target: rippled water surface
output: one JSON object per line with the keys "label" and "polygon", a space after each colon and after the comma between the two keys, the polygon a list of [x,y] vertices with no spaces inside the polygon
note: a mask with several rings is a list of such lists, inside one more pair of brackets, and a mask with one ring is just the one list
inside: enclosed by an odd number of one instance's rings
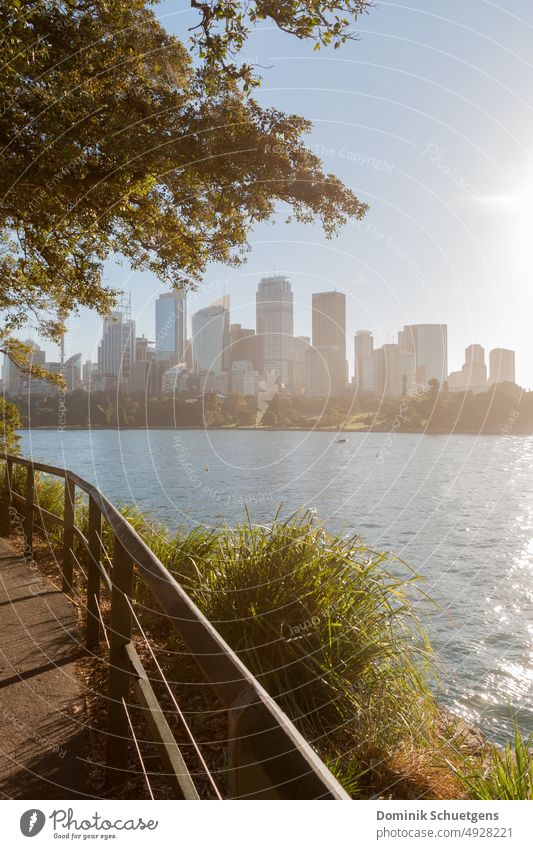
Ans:
{"label": "rippled water surface", "polygon": [[23,453],[50,464],[65,465],[99,486],[114,501],[133,502],[174,526],[181,523],[217,525],[242,521],[246,506],[254,522],[270,522],[279,504],[285,516],[302,507],[314,508],[329,530],[345,534],[360,533],[369,545],[394,551],[425,577],[425,590],[440,605],[424,615],[438,657],[442,684],[440,700],[474,721],[480,722],[495,740],[503,741],[510,733],[515,714],[524,733],[533,730],[533,438],[411,435],[349,434],[346,443],[336,443],[336,434],[295,432],[130,430],[126,431],[99,430],[95,431],[26,431],[23,435]]}

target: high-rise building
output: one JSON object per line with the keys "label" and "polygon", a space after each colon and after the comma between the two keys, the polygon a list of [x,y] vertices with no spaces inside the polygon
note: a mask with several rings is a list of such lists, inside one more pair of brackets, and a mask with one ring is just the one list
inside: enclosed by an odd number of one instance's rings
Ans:
{"label": "high-rise building", "polygon": [[115,377],[119,381],[129,381],[132,367],[135,360],[135,322],[129,318],[129,309],[125,307],[112,313],[104,319],[102,339],[98,348],[98,372],[101,377]]}
{"label": "high-rise building", "polygon": [[472,344],[465,349],[465,362],[462,367],[461,371],[451,373],[448,377],[448,386],[450,391],[455,392],[463,392],[470,391],[476,393],[486,391],[487,385],[487,370],[485,362],[485,352],[483,347],[478,344]]}
{"label": "high-rise building", "polygon": [[183,361],[186,344],[186,327],[187,323],[186,302],[186,295],[184,291],[178,290],[161,294],[155,303],[156,321],[156,334],[155,347],[158,359],[167,362],[172,365]]}
{"label": "high-rise building", "polygon": [[293,295],[289,278],[282,276],[274,276],[261,279],[256,296],[256,322],[258,350],[258,369],[262,375],[273,370],[277,379],[287,386],[290,382],[293,351]]}
{"label": "high-rise building", "polygon": [[515,383],[515,352],[508,349],[496,348],[490,351],[489,358],[489,381],[490,385],[505,382]]}
{"label": "high-rise building", "polygon": [[398,344],[402,349],[410,351],[416,355],[416,382],[426,388],[431,380],[437,380],[441,386],[448,377],[447,324],[420,324],[418,325],[405,325],[403,331],[398,332]]}
{"label": "high-rise building", "polygon": [[217,373],[224,370],[226,353],[229,348],[228,342],[229,326],[229,311],[224,303],[216,302],[198,311],[192,316],[192,340],[194,367],[196,372]]}
{"label": "high-rise building", "polygon": [[416,386],[416,358],[413,352],[402,348],[396,344],[386,344],[379,348],[374,350],[372,357],[373,368],[372,368],[374,392],[384,397],[397,398],[414,393]]}
{"label": "high-rise building", "polygon": [[293,345],[292,368],[289,380],[289,385],[292,391],[297,392],[301,391],[306,384],[305,360],[307,352],[310,348],[310,337],[304,336],[293,337]]}
{"label": "high-rise building", "polygon": [[230,325],[230,338],[229,359],[230,363],[246,361],[250,361],[255,369],[257,365],[257,353],[256,334],[254,329],[244,328],[239,323],[234,323]]}
{"label": "high-rise building", "polygon": [[[368,375],[371,370],[371,366],[373,349],[373,336],[371,332],[366,330],[360,330],[356,332],[354,339],[354,382],[357,393],[362,393],[372,391],[371,380],[369,385],[369,380]],[[365,370],[366,372],[366,381],[365,378]]]}
{"label": "high-rise building", "polygon": [[336,291],[317,293],[312,294],[312,343],[314,348],[322,354],[315,361],[318,368],[323,369],[327,367],[330,371],[328,377],[324,375],[319,379],[319,383],[330,387],[329,395],[338,396],[345,392],[347,381],[346,343],[346,300],[344,294]]}

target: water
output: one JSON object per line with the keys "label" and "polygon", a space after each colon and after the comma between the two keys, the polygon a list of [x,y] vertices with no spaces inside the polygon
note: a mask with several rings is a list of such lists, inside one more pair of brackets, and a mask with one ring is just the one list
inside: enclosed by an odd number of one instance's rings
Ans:
{"label": "water", "polygon": [[349,434],[347,443],[337,445],[334,433],[310,432],[86,430],[65,432],[37,431],[23,433],[23,453],[45,462],[68,467],[99,486],[114,502],[132,502],[172,525],[236,523],[244,518],[246,505],[253,521],[270,523],[279,504],[284,517],[302,507],[314,508],[329,530],[345,534],[359,533],[370,546],[393,551],[425,577],[425,590],[441,606],[423,614],[438,658],[442,688],[438,695],[440,701],[485,729],[492,739],[502,742],[511,735],[514,715],[524,733],[533,732],[533,437],[436,436],[417,434]]}

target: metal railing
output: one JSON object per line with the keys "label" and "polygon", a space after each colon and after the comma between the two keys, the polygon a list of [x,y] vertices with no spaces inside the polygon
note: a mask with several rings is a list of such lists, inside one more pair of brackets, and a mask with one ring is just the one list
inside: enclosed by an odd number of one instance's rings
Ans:
{"label": "metal railing", "polygon": [[[62,527],[62,586],[64,593],[72,590],[74,577],[75,545],[76,538],[86,554],[86,644],[89,651],[100,646],[103,626],[99,601],[102,585],[110,593],[110,625],[105,636],[109,646],[107,715],[107,781],[110,786],[122,783],[128,776],[128,766],[132,743],[137,745],[128,711],[133,690],[137,704],[142,707],[151,738],[156,742],[166,773],[171,776],[178,797],[190,799],[201,797],[132,640],[133,622],[139,623],[134,610],[134,573],[143,582],[190,652],[228,717],[228,797],[233,798],[348,799],[348,795],[286,715],[258,682],[121,513],[98,489],[71,471],[0,452],[0,459],[5,461],[2,497],[1,533],[8,536],[14,508],[22,516],[25,553],[32,556],[34,533],[48,523]],[[64,513],[61,517],[43,509],[35,499],[35,477],[36,471],[64,479]],[[75,523],[76,487],[88,496],[88,531],[86,537]],[[106,568],[102,548],[102,520],[107,522],[113,537],[112,567]],[[13,489],[14,466],[26,467],[24,497]]]}

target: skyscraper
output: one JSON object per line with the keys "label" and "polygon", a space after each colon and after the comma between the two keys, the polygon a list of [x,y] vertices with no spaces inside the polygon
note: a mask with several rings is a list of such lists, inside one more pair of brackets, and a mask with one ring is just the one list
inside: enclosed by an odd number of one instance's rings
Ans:
{"label": "skyscraper", "polygon": [[199,372],[218,373],[224,369],[224,354],[227,347],[227,335],[228,329],[227,310],[223,304],[216,302],[198,311],[192,317],[192,343],[194,364],[195,370]]}
{"label": "skyscraper", "polygon": [[115,377],[119,380],[129,380],[133,363],[135,362],[135,341],[136,337],[135,322],[129,318],[129,307],[125,306],[113,312],[104,319],[102,339],[98,348],[98,372],[101,377]]}
{"label": "skyscraper", "polygon": [[259,371],[263,374],[273,370],[277,378],[285,385],[289,384],[291,376],[291,364],[293,353],[293,295],[289,278],[282,276],[274,276],[261,279],[256,296],[256,328],[259,351]]}
{"label": "skyscraper", "polygon": [[367,375],[369,370],[368,364],[372,361],[373,345],[373,336],[371,332],[366,330],[360,330],[356,332],[354,339],[354,378],[355,386],[358,392],[372,391],[372,388],[368,386],[368,379],[365,380],[365,363]]}
{"label": "skyscraper", "polygon": [[490,385],[505,382],[515,383],[515,352],[508,349],[496,348],[490,351],[489,358],[489,381]]}
{"label": "skyscraper", "polygon": [[478,344],[472,344],[465,349],[465,362],[462,367],[461,371],[451,373],[448,377],[448,385],[451,392],[464,392],[468,391],[476,393],[486,391],[487,381],[487,370],[485,362],[485,352],[483,347]]}
{"label": "skyscraper", "polygon": [[317,385],[324,386],[329,385],[329,395],[338,396],[345,392],[347,379],[346,344],[346,301],[345,294],[335,291],[312,294],[312,341],[313,347],[320,355],[314,359],[315,367],[322,370],[327,369],[328,374],[316,379]]}
{"label": "skyscraper", "polygon": [[186,309],[186,295],[184,291],[175,290],[161,294],[155,303],[156,319],[156,335],[155,346],[158,359],[168,362],[172,365],[183,361],[186,344],[186,326],[187,322]]}
{"label": "skyscraper", "polygon": [[402,349],[414,352],[416,359],[416,380],[419,385],[427,387],[430,380],[437,380],[441,386],[447,378],[448,372],[447,325],[442,324],[405,325],[403,331],[398,332],[398,344]]}

